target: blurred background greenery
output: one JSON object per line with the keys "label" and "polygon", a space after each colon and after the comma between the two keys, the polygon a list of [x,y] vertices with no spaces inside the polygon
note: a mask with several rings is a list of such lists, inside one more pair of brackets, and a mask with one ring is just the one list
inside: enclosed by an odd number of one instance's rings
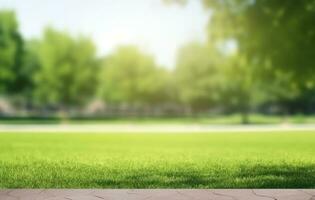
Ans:
{"label": "blurred background greenery", "polygon": [[[202,0],[203,9],[211,11],[207,31],[207,40],[203,42],[191,41],[178,49],[175,69],[171,69],[160,66],[155,60],[154,56],[133,45],[122,45],[109,55],[99,56],[93,40],[87,36],[75,36],[65,31],[61,31],[51,26],[44,29],[41,38],[25,39],[19,29],[19,23],[13,10],[0,9],[0,115],[2,119],[26,117],[35,118],[95,118],[156,117],[168,119],[174,117],[198,118],[203,119],[216,116],[241,116],[241,123],[251,123],[250,114],[254,114],[254,119],[262,119],[256,116],[267,115],[271,124],[279,119],[274,117],[295,115],[294,119],[302,119],[304,115],[312,115],[315,111],[315,0],[284,0],[280,1],[268,0]],[[165,7],[169,4],[186,4],[186,0],[165,0]]]}

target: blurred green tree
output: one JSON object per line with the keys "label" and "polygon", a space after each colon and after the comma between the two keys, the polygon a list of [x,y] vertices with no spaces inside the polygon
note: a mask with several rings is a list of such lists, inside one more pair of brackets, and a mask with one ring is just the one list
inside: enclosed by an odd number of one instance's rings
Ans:
{"label": "blurred green tree", "polygon": [[24,43],[22,62],[22,66],[19,71],[19,75],[15,83],[16,87],[20,87],[23,89],[18,91],[17,96],[20,101],[18,103],[24,104],[25,105],[32,105],[33,103],[33,92],[35,88],[34,79],[34,74],[39,70],[40,66],[38,55],[37,53],[38,53],[39,44],[37,40],[25,40]]}
{"label": "blurred green tree", "polygon": [[23,67],[22,63],[23,59],[23,40],[19,32],[18,27],[18,23],[14,12],[5,10],[0,12],[0,94],[8,95],[13,94],[20,91],[24,89],[24,80],[25,76],[23,73]]}
{"label": "blurred green tree", "polygon": [[231,112],[236,112],[241,114],[241,122],[244,124],[250,123],[249,114],[251,110],[267,100],[266,91],[263,83],[253,75],[252,68],[248,67],[247,59],[241,56],[236,53],[228,55],[224,58],[224,62],[222,66],[222,78],[221,95],[222,97],[220,101],[221,105],[226,111]]}
{"label": "blurred green tree", "polygon": [[94,44],[90,39],[84,37],[72,38],[69,34],[57,31],[51,28],[47,28],[42,39],[38,41],[38,46],[35,50],[38,58],[39,67],[34,76],[34,82],[35,86],[34,93],[34,98],[39,105],[46,106],[55,106],[61,109],[66,109],[70,107],[74,107],[85,103],[89,100],[94,97],[97,81],[96,75],[98,74],[98,62],[96,58],[96,50]]}
{"label": "blurred green tree", "polygon": [[104,61],[102,71],[100,74],[100,84],[98,93],[105,102],[112,105],[120,105],[124,104],[130,106],[145,106],[154,105],[166,101],[170,93],[170,75],[168,71],[156,65],[152,56],[142,53],[136,46],[121,46],[113,54],[108,56]]}
{"label": "blurred green tree", "polygon": [[177,63],[175,71],[175,76],[176,84],[179,89],[179,97],[182,103],[192,109],[192,111],[202,110],[210,108],[216,106],[219,102],[221,98],[221,91],[223,83],[222,75],[220,55],[219,52],[214,49],[199,43],[193,42],[187,44],[179,50],[177,59]]}
{"label": "blurred green tree", "polygon": [[[209,41],[219,44],[231,40],[237,41],[238,54],[246,65],[246,71],[251,72],[244,75],[244,80],[248,79],[253,80],[252,84],[257,85],[257,82],[261,82],[260,86],[260,90],[266,93],[266,97],[265,102],[277,102],[281,104],[282,102],[291,101],[301,95],[303,96],[304,91],[309,91],[315,88],[314,75],[315,69],[313,59],[315,55],[315,48],[313,44],[315,41],[315,27],[313,23],[315,16],[315,0],[303,0],[299,1],[285,0],[281,1],[265,0],[203,0],[205,7],[212,9],[212,16],[209,23]],[[288,108],[283,109],[288,111]]]}
{"label": "blurred green tree", "polygon": [[298,0],[300,1],[288,0],[277,1],[271,0],[203,0],[205,6],[212,9],[213,13],[209,25],[209,36],[212,41],[222,42],[233,38],[237,43],[239,52],[242,56],[247,58],[249,67],[256,67],[255,71],[257,78],[264,76],[276,76],[280,74],[291,77],[291,81],[302,87],[315,87],[314,78],[315,67],[313,59],[315,55],[315,28],[314,24],[315,14],[315,0]]}

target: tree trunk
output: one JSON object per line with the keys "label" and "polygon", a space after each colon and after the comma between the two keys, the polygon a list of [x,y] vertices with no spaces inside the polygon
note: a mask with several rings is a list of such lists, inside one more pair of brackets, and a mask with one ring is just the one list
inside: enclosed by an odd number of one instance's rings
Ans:
{"label": "tree trunk", "polygon": [[248,103],[246,102],[244,102],[242,106],[241,104],[240,110],[241,114],[241,123],[244,124],[250,124],[249,114],[250,112],[250,107]]}
{"label": "tree trunk", "polygon": [[66,106],[61,106],[58,112],[58,116],[60,119],[62,124],[67,124],[69,121],[69,117],[68,108],[67,110]]}
{"label": "tree trunk", "polygon": [[249,113],[247,110],[243,110],[241,114],[241,123],[244,124],[250,124]]}

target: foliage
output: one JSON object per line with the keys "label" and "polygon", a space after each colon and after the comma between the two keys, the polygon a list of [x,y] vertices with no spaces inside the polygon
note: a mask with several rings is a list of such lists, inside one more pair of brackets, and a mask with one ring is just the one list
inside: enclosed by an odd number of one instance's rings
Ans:
{"label": "foliage", "polygon": [[[204,7],[209,9],[212,13],[209,19],[208,34],[208,40],[204,43],[191,42],[179,49],[176,69],[172,71],[162,68],[156,64],[153,57],[142,52],[134,46],[124,46],[119,48],[113,54],[104,57],[101,64],[96,57],[96,50],[91,40],[86,37],[74,37],[66,33],[47,28],[42,38],[24,41],[18,29],[18,23],[13,11],[4,10],[0,12],[0,96],[7,96],[11,102],[16,102],[16,97],[20,97],[27,104],[36,104],[45,108],[54,107],[65,108],[81,106],[96,96],[111,105],[122,105],[128,107],[160,108],[158,105],[172,105],[177,108],[181,106],[183,110],[207,112],[212,109],[219,111],[236,112],[242,113],[245,120],[247,114],[253,109],[275,105],[288,112],[294,110],[298,112],[309,113],[313,108],[315,86],[313,57],[315,57],[315,27],[313,23],[315,16],[315,0],[301,0],[297,1],[289,0],[278,1],[270,0],[202,0]],[[164,4],[176,3],[184,6],[188,0],[163,0]],[[229,52],[230,43],[236,44],[233,52]]]}
{"label": "foliage", "polygon": [[144,54],[135,47],[133,46],[124,46],[119,48],[111,55],[105,59],[100,78],[100,85],[99,94],[105,102],[113,104],[146,105],[153,105],[159,102],[163,102],[169,93],[168,89],[168,85],[170,77],[167,71],[157,66],[152,56]]}
{"label": "foliage", "polygon": [[18,93],[20,97],[24,101],[25,101],[30,104],[34,102],[32,102],[33,96],[33,92],[35,88],[34,78],[34,74],[40,69],[40,65],[38,56],[37,52],[39,47],[39,45],[38,41],[34,40],[25,41],[24,46],[23,60],[23,64],[20,70],[19,74],[19,78],[17,79],[18,83],[17,86],[23,88],[23,90]]}
{"label": "foliage", "polygon": [[218,52],[211,48],[198,43],[192,42],[181,48],[178,53],[177,64],[175,72],[175,77],[177,85],[179,85],[179,93],[181,101],[185,104],[195,109],[201,109],[214,107],[220,100],[221,96],[220,95],[222,84],[222,76],[221,69],[220,56]]}
{"label": "foliage", "polygon": [[40,67],[36,72],[34,76],[34,82],[35,84],[34,97],[40,105],[63,106],[79,105],[94,97],[93,96],[96,83],[96,75],[98,71],[97,61],[95,55],[96,51],[94,45],[90,39],[83,37],[73,38],[66,33],[61,32],[48,28],[45,32],[43,38],[38,41],[38,48],[35,49],[38,59]]}
{"label": "foliage", "polygon": [[18,23],[15,16],[15,13],[12,11],[3,10],[5,11],[0,11],[0,94],[10,94],[19,91],[21,91],[24,85],[23,81],[21,81],[21,76],[23,77],[22,71],[23,47],[23,41],[21,36],[18,30]]}
{"label": "foliage", "polygon": [[210,7],[213,11],[213,15],[210,22],[209,30],[210,38],[217,41],[227,40],[232,38],[237,41],[240,53],[249,59],[249,64],[257,67],[256,72],[263,76],[273,76],[280,73],[291,76],[291,82],[295,82],[297,85],[313,87],[314,73],[314,63],[313,58],[315,55],[315,48],[313,44],[315,41],[315,27],[313,22],[315,17],[315,0],[303,0],[299,1],[285,0],[281,1],[267,0],[203,0],[206,7]]}

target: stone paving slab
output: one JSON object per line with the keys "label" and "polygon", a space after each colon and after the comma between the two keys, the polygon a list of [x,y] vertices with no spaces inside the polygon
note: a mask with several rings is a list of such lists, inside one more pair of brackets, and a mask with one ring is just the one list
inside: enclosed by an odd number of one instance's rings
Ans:
{"label": "stone paving slab", "polygon": [[56,189],[5,189],[0,191],[0,200],[103,200],[177,200],[269,200],[315,200],[315,189],[310,190],[298,189],[291,189],[287,190],[283,189],[246,189],[242,190],[224,189],[223,190],[219,189],[177,189],[139,189],[135,190],[127,189],[118,190],[112,189],[77,189],[79,190],[71,189],[62,190]]}

